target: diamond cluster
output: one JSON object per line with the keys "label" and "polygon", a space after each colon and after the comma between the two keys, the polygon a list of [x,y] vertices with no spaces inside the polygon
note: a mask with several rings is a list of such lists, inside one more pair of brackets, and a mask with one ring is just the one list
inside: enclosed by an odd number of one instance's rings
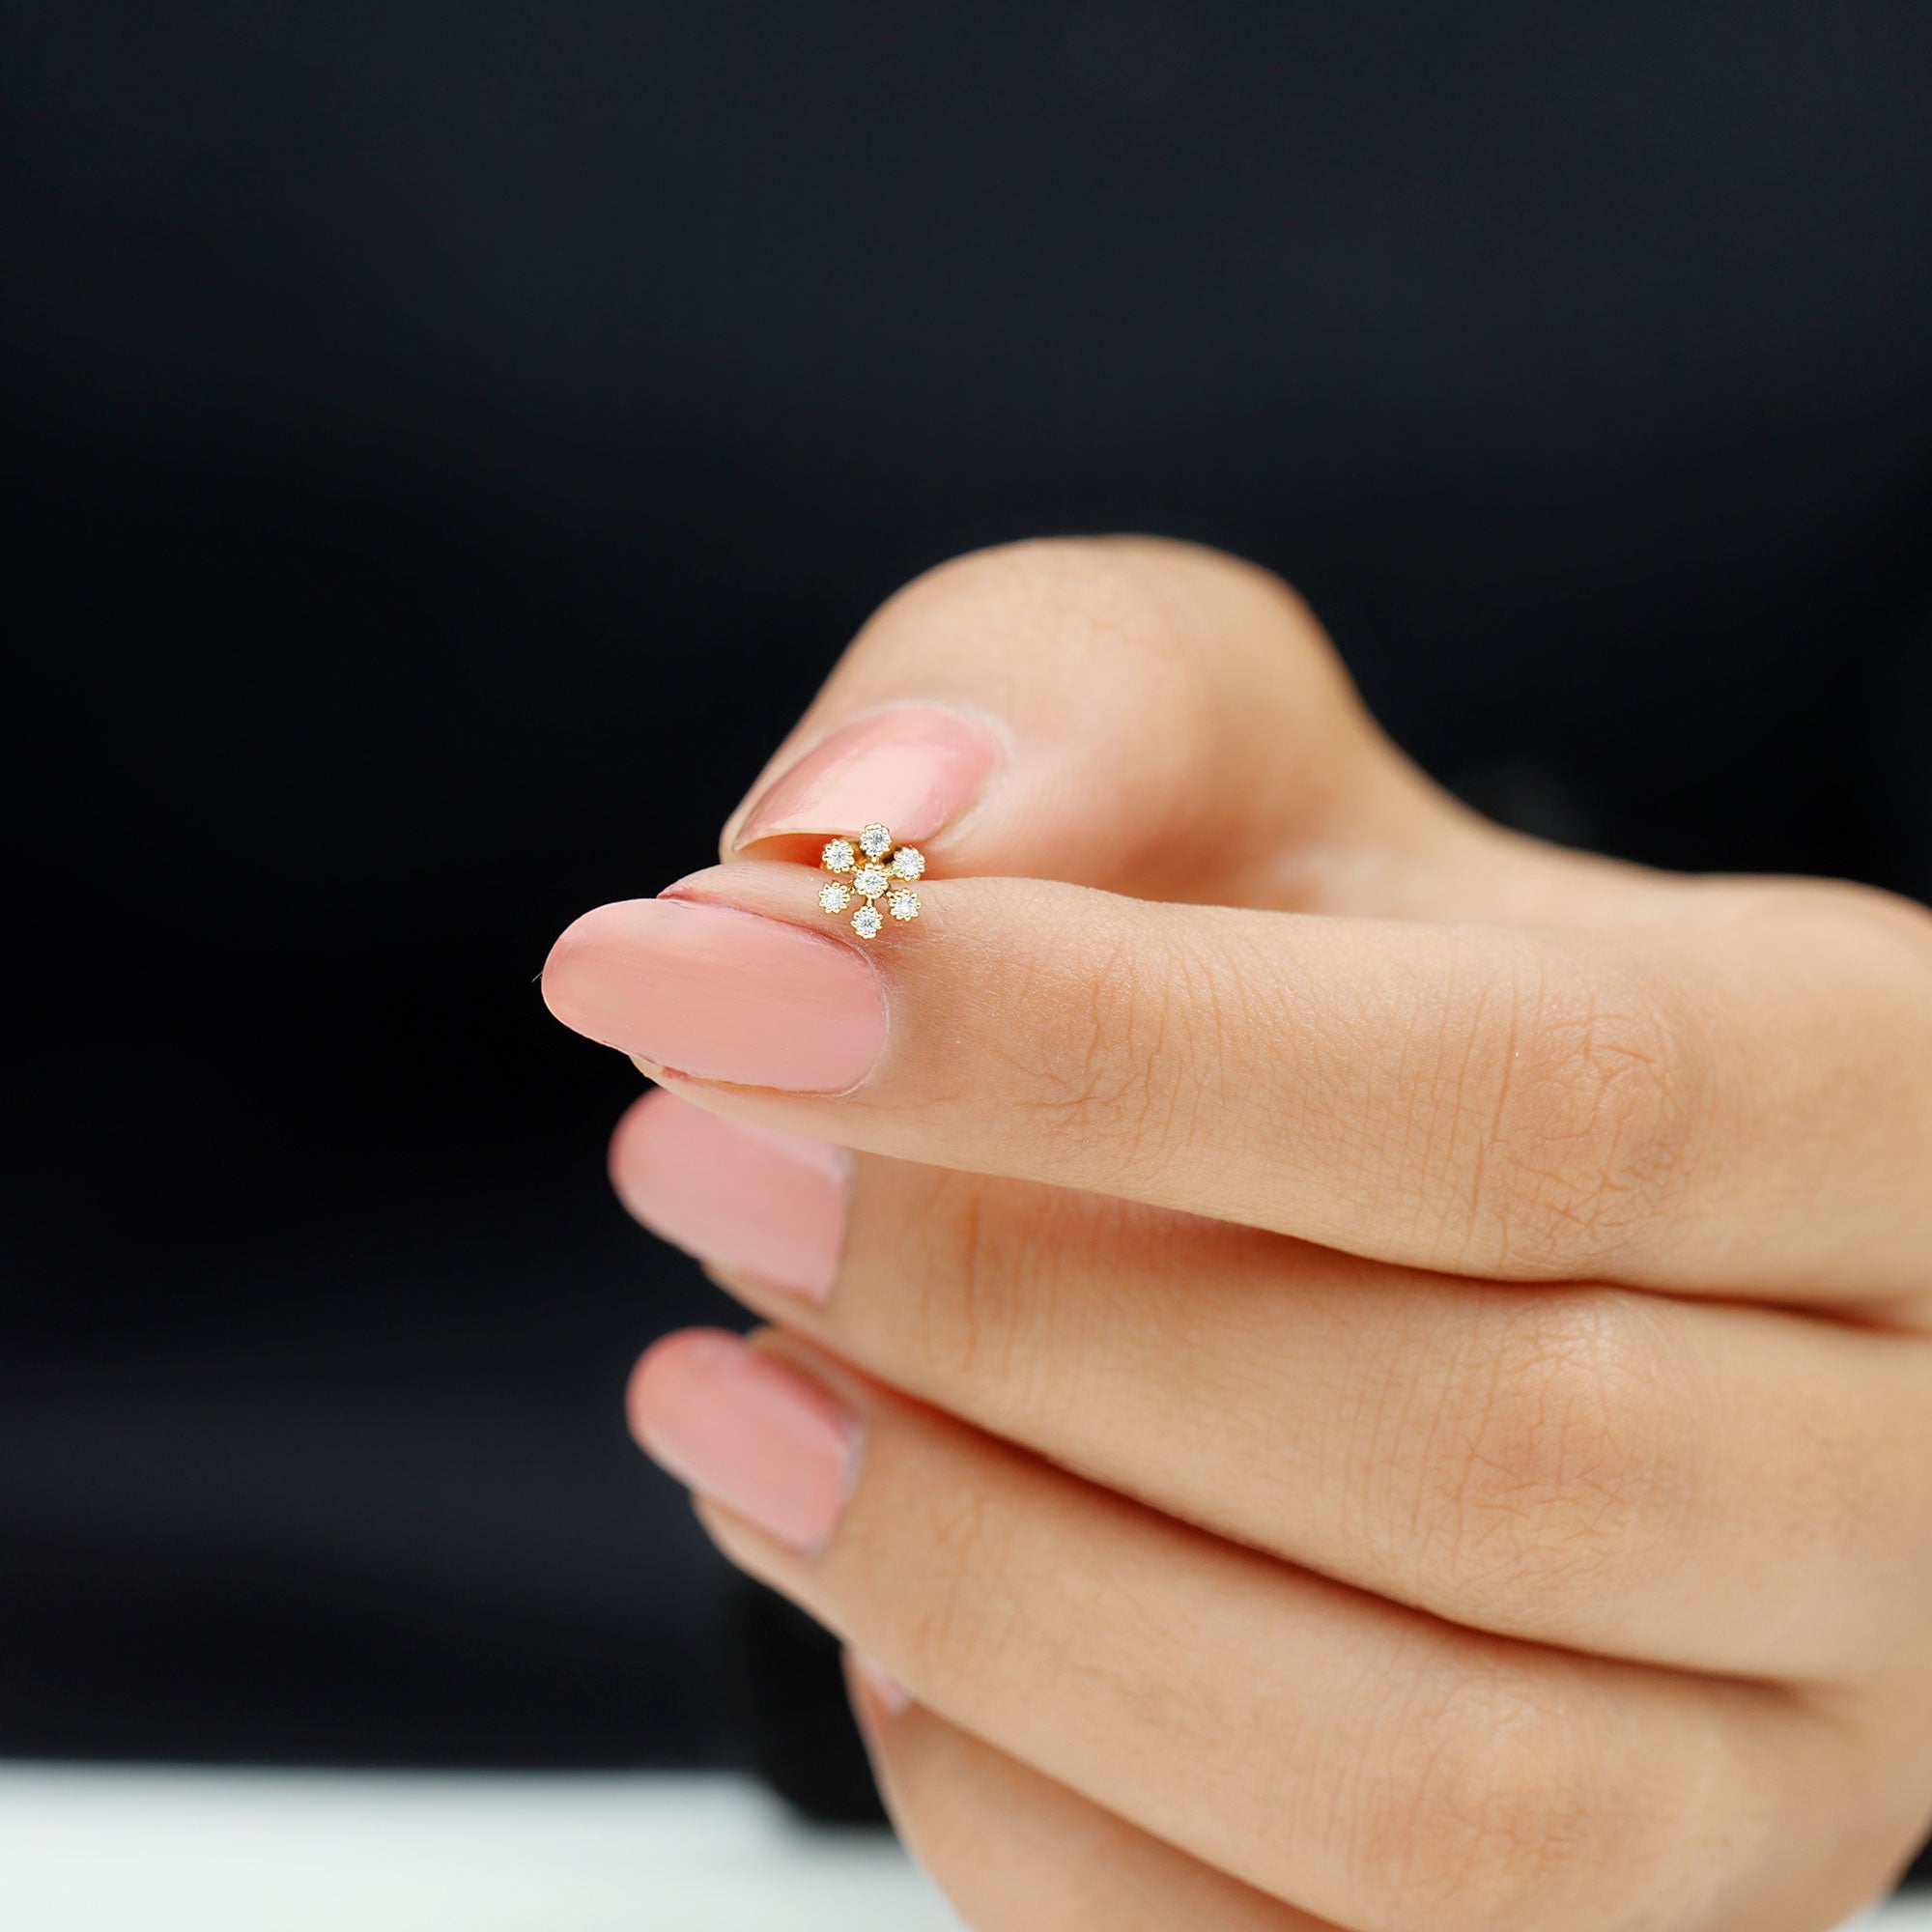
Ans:
{"label": "diamond cluster", "polygon": [[819,888],[818,900],[822,909],[833,916],[843,913],[859,899],[850,923],[860,937],[869,940],[876,937],[884,925],[879,901],[895,920],[905,923],[920,917],[920,902],[911,885],[924,874],[925,861],[918,849],[910,845],[895,846],[888,827],[876,822],[865,826],[856,838],[836,838],[826,842],[820,855],[823,870],[836,875]]}

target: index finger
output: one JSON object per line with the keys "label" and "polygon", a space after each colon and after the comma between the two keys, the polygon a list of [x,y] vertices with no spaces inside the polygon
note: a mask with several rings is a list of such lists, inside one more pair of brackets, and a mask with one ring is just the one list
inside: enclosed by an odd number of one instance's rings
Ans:
{"label": "index finger", "polygon": [[742,862],[681,882],[667,897],[600,908],[562,935],[545,971],[545,997],[565,1024],[646,1061],[696,1103],[898,1159],[1086,1189],[1258,1227],[1390,1262],[1490,1278],[1611,1280],[1634,1287],[1809,1301],[1923,1298],[1932,1202],[1932,922],[1899,905],[1867,914],[1813,888],[1766,889],[1731,916],[1603,931],[1341,918],[1156,903],[1043,881],[960,877],[922,887],[925,915],[863,951],[814,919],[811,877],[793,866]]}

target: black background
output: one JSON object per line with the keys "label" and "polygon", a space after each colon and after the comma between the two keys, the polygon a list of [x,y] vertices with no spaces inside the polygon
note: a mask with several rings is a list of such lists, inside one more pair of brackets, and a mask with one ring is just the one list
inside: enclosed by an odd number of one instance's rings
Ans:
{"label": "black background", "polygon": [[718,825],[860,619],[903,578],[961,548],[1038,532],[1138,526],[1251,554],[1302,586],[1395,734],[1435,773],[1516,823],[1665,864],[1829,870],[1932,892],[1932,14],[1919,5],[897,4],[8,4],[0,8],[0,531],[9,616],[5,765],[16,872],[3,1190],[7,1344],[0,1364],[0,1748],[9,1752],[467,1764],[693,1762],[733,1755],[724,1583],[675,1493],[624,1442],[617,1397],[630,1358],[664,1326],[723,1312],[691,1267],[630,1229],[603,1189],[602,1143],[635,1077],[546,1018],[530,980],[568,918],[706,862]]}

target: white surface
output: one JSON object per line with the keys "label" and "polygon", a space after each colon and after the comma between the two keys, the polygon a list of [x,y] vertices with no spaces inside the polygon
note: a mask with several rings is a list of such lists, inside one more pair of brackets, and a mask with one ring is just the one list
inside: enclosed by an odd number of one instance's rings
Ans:
{"label": "white surface", "polygon": [[[350,1776],[26,1766],[0,1767],[0,1927],[18,1932],[959,1932],[957,1920],[884,1836],[803,1831],[756,1789],[734,1778]],[[1892,1909],[1860,1924],[1895,1932],[1932,1932],[1932,1904]]]}
{"label": "white surface", "polygon": [[1846,1928],[1846,1932],[1867,1932],[1867,1928],[1882,1928],[1882,1932],[1932,1932],[1932,1902],[1922,1891],[1910,1903],[1895,1903],[1858,1921],[1856,1928]]}
{"label": "white surface", "polygon": [[885,1834],[804,1831],[753,1786],[734,1779],[690,1777],[337,1776],[16,1766],[0,1769],[0,1927],[14,1932],[958,1932],[958,1922]]}

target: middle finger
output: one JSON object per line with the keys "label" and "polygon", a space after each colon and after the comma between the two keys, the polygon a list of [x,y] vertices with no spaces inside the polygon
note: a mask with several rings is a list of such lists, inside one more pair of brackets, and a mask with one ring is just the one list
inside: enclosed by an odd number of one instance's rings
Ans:
{"label": "middle finger", "polygon": [[[1606,1288],[1515,1289],[1395,1267],[1236,1227],[1061,1189],[923,1168],[740,1126],[658,1091],[635,1105],[612,1141],[612,1179],[637,1217],[703,1259],[757,1313],[813,1336],[874,1376],[1164,1512],[1377,1594],[1496,1633],[1709,1672],[1849,1682],[1909,1642],[1932,1546],[1900,1527],[1932,1520],[1932,1345],[1776,1311],[1680,1301]],[[1875,1470],[1889,1488],[1886,1507],[1871,1506]]]}

